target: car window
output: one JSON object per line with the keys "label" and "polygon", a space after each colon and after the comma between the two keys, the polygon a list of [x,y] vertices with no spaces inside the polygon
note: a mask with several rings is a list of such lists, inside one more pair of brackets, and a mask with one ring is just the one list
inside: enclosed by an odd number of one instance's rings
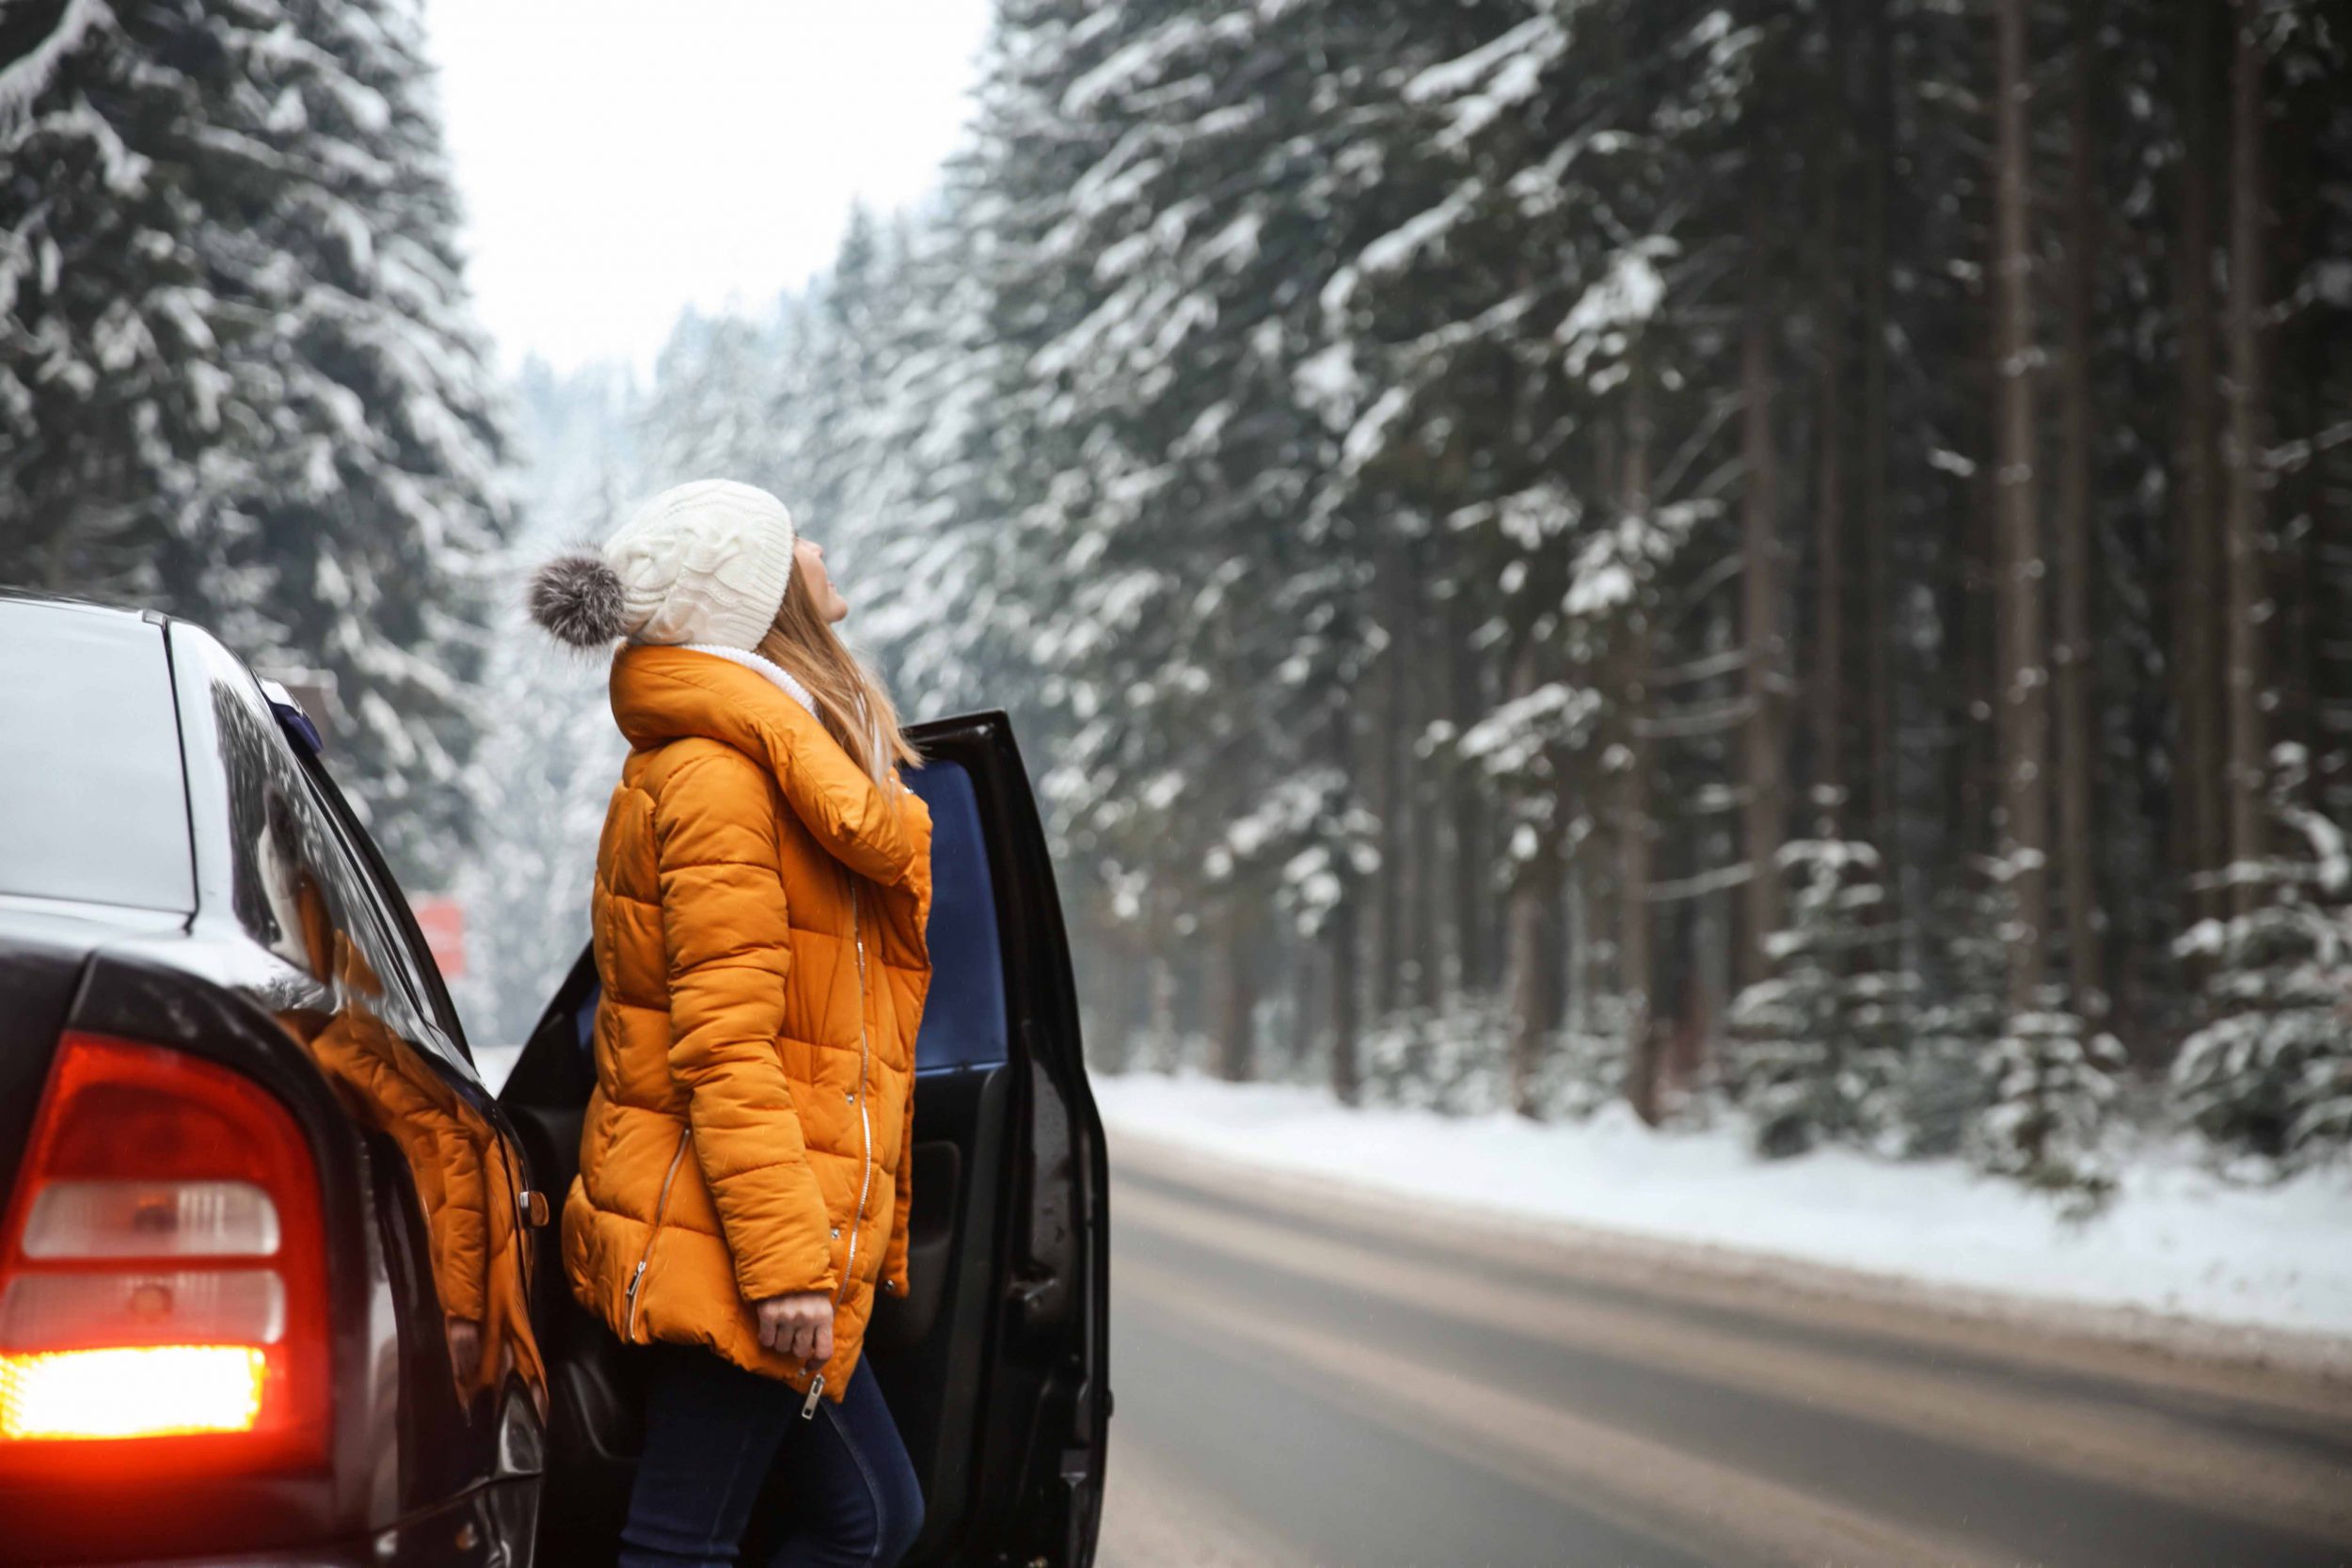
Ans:
{"label": "car window", "polygon": [[312,805],[326,821],[336,846],[335,871],[342,879],[349,909],[367,934],[361,940],[374,967],[411,1010],[419,1030],[444,1056],[461,1056],[455,1025],[437,1006],[437,989],[427,973],[396,899],[400,896],[384,889],[356,835],[361,832],[312,769],[305,768],[305,781]]}
{"label": "car window", "polygon": [[230,817],[234,910],[238,921],[256,941],[325,984],[359,987],[363,1008],[404,1039],[446,1057],[453,1050],[433,1018],[414,968],[324,800],[279,728],[278,719],[248,672],[219,654],[209,685]]}
{"label": "car window", "polygon": [[387,960],[398,966],[423,1016],[430,1019],[443,1039],[464,1056],[463,1033],[455,1010],[405,897],[359,820],[322,766],[312,757],[301,763],[315,798],[337,830],[360,901],[381,928]]}
{"label": "car window", "polygon": [[0,603],[0,893],[187,912],[196,905],[184,777],[169,670],[161,627],[127,615],[20,601]]}
{"label": "car window", "polygon": [[964,767],[943,759],[908,774],[908,784],[926,800],[932,817],[931,868],[934,895],[927,930],[933,974],[917,1040],[917,1070],[997,1064],[1009,1060],[1009,1026],[994,891],[974,784]]}

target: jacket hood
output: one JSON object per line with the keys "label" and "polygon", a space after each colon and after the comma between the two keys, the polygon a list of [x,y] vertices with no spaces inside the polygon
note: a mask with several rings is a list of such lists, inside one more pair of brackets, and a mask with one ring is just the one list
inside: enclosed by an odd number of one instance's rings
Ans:
{"label": "jacket hood", "polygon": [[716,739],[769,765],[793,812],[828,852],[854,872],[884,887],[913,887],[927,846],[918,845],[895,803],[824,728],[799,682],[766,659],[738,651],[661,644],[628,644],[614,654],[610,685],[612,712],[630,747],[644,751],[686,736]]}

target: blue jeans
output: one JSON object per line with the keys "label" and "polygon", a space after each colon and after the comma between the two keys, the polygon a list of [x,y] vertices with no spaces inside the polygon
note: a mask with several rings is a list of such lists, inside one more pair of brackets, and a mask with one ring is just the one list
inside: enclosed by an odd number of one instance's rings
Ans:
{"label": "blue jeans", "polygon": [[811,1419],[800,1418],[804,1396],[780,1381],[746,1371],[700,1347],[660,1343],[646,1348],[645,1436],[622,1539],[619,1568],[732,1568],[763,1481],[773,1465],[790,1474],[795,1500],[794,1528],[771,1560],[774,1568],[888,1568],[897,1563],[920,1529],[924,1513],[919,1483],[885,1400],[861,1355],[838,1402],[821,1397]]}

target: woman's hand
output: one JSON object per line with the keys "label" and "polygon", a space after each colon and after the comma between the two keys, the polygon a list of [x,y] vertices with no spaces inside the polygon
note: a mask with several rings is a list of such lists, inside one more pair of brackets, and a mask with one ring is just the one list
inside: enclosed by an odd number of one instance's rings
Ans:
{"label": "woman's hand", "polygon": [[806,1291],[770,1297],[754,1304],[761,1346],[804,1361],[828,1361],[833,1354],[834,1305],[829,1291]]}

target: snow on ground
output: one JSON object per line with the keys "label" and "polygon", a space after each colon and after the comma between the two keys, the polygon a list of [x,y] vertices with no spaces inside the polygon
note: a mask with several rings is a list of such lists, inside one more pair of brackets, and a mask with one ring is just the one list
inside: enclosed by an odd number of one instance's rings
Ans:
{"label": "snow on ground", "polygon": [[2181,1153],[2153,1153],[2127,1167],[2115,1200],[2102,1215],[2079,1226],[2061,1219],[2048,1200],[1951,1162],[1895,1163],[1837,1149],[1769,1164],[1751,1157],[1737,1130],[1653,1133],[1619,1104],[1585,1124],[1538,1125],[1507,1114],[1452,1118],[1425,1110],[1344,1109],[1322,1089],[1137,1073],[1094,1077],[1093,1090],[1113,1141],[1124,1131],[1222,1158],[1510,1214],[1756,1252],[1975,1290],[2277,1329],[2352,1337],[2352,1171],[2338,1169],[2260,1189],[2227,1183]]}

